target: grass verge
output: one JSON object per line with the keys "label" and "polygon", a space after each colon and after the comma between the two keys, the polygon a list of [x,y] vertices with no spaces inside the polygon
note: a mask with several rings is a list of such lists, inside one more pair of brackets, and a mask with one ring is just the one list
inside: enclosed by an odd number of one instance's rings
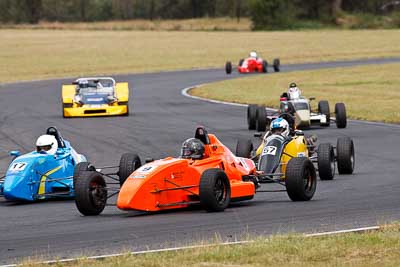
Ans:
{"label": "grass verge", "polygon": [[271,62],[272,58],[280,57],[282,64],[307,62],[400,56],[400,46],[393,45],[400,42],[400,30],[362,30],[356,31],[346,30],[253,32],[219,32],[167,31],[100,31],[62,30],[58,31],[48,30],[2,30],[0,32],[0,82],[6,82],[61,77],[142,72],[198,68],[219,67],[223,68],[226,60],[231,60],[235,62],[244,57],[252,50],[256,50],[260,55]]}
{"label": "grass verge", "polygon": [[208,84],[190,91],[191,94],[202,97],[226,101],[241,103],[253,103],[278,108],[279,106],[279,97],[283,91],[287,90],[288,84],[294,81],[302,90],[303,95],[309,97],[313,96],[317,99],[314,103],[314,107],[318,100],[325,99],[329,101],[331,110],[334,111],[334,104],[338,102],[344,102],[346,105],[348,118],[356,119],[387,122],[390,123],[400,123],[400,111],[397,106],[400,98],[400,90],[399,86],[400,82],[400,64],[388,64],[386,65],[374,65],[346,68],[341,68],[312,71],[304,71],[283,73],[279,73],[272,75],[244,76],[238,79]]}
{"label": "grass verge", "polygon": [[[350,233],[331,236],[307,237],[300,235],[279,235],[266,238],[260,238],[253,243],[231,246],[218,246],[190,249],[172,252],[167,252],[137,255],[128,255],[97,261],[84,259],[71,263],[60,263],[55,266],[92,266],[96,267],[101,266],[177,266],[178,262],[180,266],[277,266],[281,267],[290,266],[397,266],[400,261],[400,224],[384,225],[380,230],[362,233]],[[25,263],[25,266],[38,266],[31,263]]]}

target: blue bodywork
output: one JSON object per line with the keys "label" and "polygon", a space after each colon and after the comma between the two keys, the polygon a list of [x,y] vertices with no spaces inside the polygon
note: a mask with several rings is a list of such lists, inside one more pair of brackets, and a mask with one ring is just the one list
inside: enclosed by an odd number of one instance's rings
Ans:
{"label": "blue bodywork", "polygon": [[86,157],[76,153],[68,141],[63,140],[63,147],[59,148],[55,155],[44,154],[35,151],[27,154],[16,157],[9,166],[4,180],[0,182],[0,195],[3,195],[7,200],[33,201],[41,199],[57,198],[62,197],[74,197],[73,178],[74,167],[77,163],[86,161]]}

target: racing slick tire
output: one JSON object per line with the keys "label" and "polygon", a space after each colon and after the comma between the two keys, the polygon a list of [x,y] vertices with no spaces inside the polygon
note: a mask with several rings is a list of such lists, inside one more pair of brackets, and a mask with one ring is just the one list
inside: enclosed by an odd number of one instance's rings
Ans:
{"label": "racing slick tire", "polygon": [[251,158],[251,153],[253,150],[253,145],[250,139],[239,139],[237,142],[235,155],[239,157],[247,158]]}
{"label": "racing slick tire", "polygon": [[326,116],[326,123],[320,123],[321,126],[326,127],[330,125],[330,113],[329,102],[325,100],[320,100],[318,104],[318,112]]}
{"label": "racing slick tire", "polygon": [[311,199],[314,195],[316,188],[317,181],[316,172],[314,166],[310,160],[306,157],[297,157],[290,159],[287,165],[285,182],[287,193],[289,197],[292,201],[307,201]]}
{"label": "racing slick tire", "polygon": [[140,157],[136,154],[130,153],[126,153],[121,156],[118,173],[119,178],[120,186],[122,186],[126,180],[134,171],[140,167],[141,167],[141,161]]}
{"label": "racing slick tire", "polygon": [[243,65],[244,61],[244,59],[240,59],[238,65],[241,67]]}
{"label": "racing slick tire", "polygon": [[344,103],[337,103],[335,104],[335,108],[336,124],[337,128],[346,128],[347,124],[347,120],[346,109]]}
{"label": "racing slick tire", "polygon": [[268,62],[264,60],[262,63],[262,71],[263,73],[267,73],[268,71]]}
{"label": "racing slick tire", "polygon": [[79,177],[82,175],[82,172],[92,171],[96,171],[95,167],[88,162],[80,162],[74,167],[73,180],[75,186],[75,180],[80,178]]}
{"label": "racing slick tire", "polygon": [[267,127],[267,115],[265,107],[261,106],[259,106],[258,108],[257,106],[256,119],[256,130],[259,132],[265,132]]}
{"label": "racing slick tire", "polygon": [[81,176],[76,180],[75,185],[75,203],[78,209],[82,214],[86,216],[90,216],[99,215],[104,209],[106,205],[107,199],[107,194],[106,183],[103,177],[100,173],[91,171],[85,171],[87,172],[82,172]]}
{"label": "racing slick tire", "polygon": [[199,191],[200,204],[204,207],[204,209],[210,212],[214,212],[223,211],[227,208],[230,202],[231,192],[230,184],[227,176],[223,170],[215,168],[205,170],[201,176],[200,180]]}
{"label": "racing slick tire", "polygon": [[226,74],[231,74],[232,72],[232,63],[229,61],[227,61],[225,65],[225,68]]}
{"label": "racing slick tire", "polygon": [[317,153],[318,157],[317,162],[319,176],[321,180],[331,180],[334,178],[335,172],[335,158],[334,149],[332,145],[328,143],[323,143],[318,146]]}
{"label": "racing slick tire", "polygon": [[273,66],[274,72],[280,72],[280,60],[281,59],[277,58],[273,60]]}
{"label": "racing slick tire", "polygon": [[254,104],[249,104],[247,110],[247,117],[248,129],[250,130],[254,130],[256,129],[257,117],[257,110],[258,106]]}
{"label": "racing slick tire", "polygon": [[352,139],[348,137],[339,137],[337,141],[336,153],[338,154],[336,155],[338,170],[339,174],[352,174],[354,170],[355,160],[354,144]]}

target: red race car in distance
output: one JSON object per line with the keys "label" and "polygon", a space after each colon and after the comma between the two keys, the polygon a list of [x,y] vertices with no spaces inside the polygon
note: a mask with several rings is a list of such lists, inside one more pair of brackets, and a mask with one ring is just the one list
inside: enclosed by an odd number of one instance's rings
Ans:
{"label": "red race car in distance", "polygon": [[[258,56],[256,52],[250,52],[250,54],[248,58],[244,59],[240,59],[237,69],[239,73],[251,73],[255,72],[262,73],[267,73],[268,71],[268,62],[265,60],[259,57]],[[273,60],[273,64],[272,66],[275,72],[279,72],[280,70],[280,60],[281,59],[277,58]],[[225,65],[225,70],[227,74],[231,74],[233,69],[233,67],[231,61],[227,61]]]}

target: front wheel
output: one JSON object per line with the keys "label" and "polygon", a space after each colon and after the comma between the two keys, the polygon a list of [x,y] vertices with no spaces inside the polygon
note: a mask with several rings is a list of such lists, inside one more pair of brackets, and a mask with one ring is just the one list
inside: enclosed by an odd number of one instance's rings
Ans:
{"label": "front wheel", "polygon": [[237,141],[236,152],[236,156],[246,158],[251,158],[251,153],[253,150],[253,145],[251,141],[252,140],[246,139],[248,140],[240,139]]}
{"label": "front wheel", "polygon": [[104,179],[102,175],[96,172],[90,171],[85,171],[87,172],[82,172],[81,176],[75,182],[75,202],[78,209],[83,215],[88,216],[99,215],[104,209],[106,205],[107,199],[107,193],[106,184]]}
{"label": "front wheel", "polygon": [[337,162],[339,174],[352,174],[354,170],[355,160],[354,144],[352,139],[348,137],[340,137],[337,141]]}
{"label": "front wheel", "polygon": [[290,159],[287,165],[286,172],[285,183],[288,195],[292,201],[307,201],[313,198],[316,189],[317,180],[316,177],[316,172],[313,164],[308,158],[304,157],[299,157]]}
{"label": "front wheel", "polygon": [[131,174],[137,169],[141,166],[141,162],[140,157],[136,154],[130,153],[126,153],[121,156],[118,173],[120,185],[122,186],[123,184],[130,175]]}
{"label": "front wheel", "polygon": [[247,117],[248,129],[250,130],[254,130],[256,129],[257,115],[257,111],[258,105],[254,104],[249,104],[247,110]]}
{"label": "front wheel", "polygon": [[321,180],[331,180],[334,178],[335,172],[335,160],[334,149],[332,145],[328,143],[323,143],[318,146],[317,154],[318,156],[318,162],[317,160],[319,176]]}
{"label": "front wheel", "polygon": [[326,122],[320,123],[321,126],[326,127],[330,125],[330,113],[329,102],[325,100],[320,100],[318,104],[318,112],[326,117]]}
{"label": "front wheel", "polygon": [[226,74],[231,74],[232,72],[232,64],[229,60],[227,63],[226,61],[225,68]]}
{"label": "front wheel", "polygon": [[336,103],[335,106],[335,110],[336,122],[337,128],[346,128],[347,124],[347,120],[346,109],[344,103]]}
{"label": "front wheel", "polygon": [[75,186],[75,181],[81,176],[83,172],[92,171],[96,171],[95,167],[88,162],[81,162],[77,164],[76,164],[74,168],[73,178],[73,182]]}
{"label": "front wheel", "polygon": [[265,107],[261,106],[260,105],[257,109],[256,120],[256,129],[258,132],[262,132],[266,131],[267,125],[267,115]]}
{"label": "front wheel", "polygon": [[208,211],[213,212],[220,211],[224,211],[228,206],[230,202],[231,192],[230,184],[227,176],[224,171],[216,168],[212,169],[208,169],[201,174],[199,189],[200,204]]}

